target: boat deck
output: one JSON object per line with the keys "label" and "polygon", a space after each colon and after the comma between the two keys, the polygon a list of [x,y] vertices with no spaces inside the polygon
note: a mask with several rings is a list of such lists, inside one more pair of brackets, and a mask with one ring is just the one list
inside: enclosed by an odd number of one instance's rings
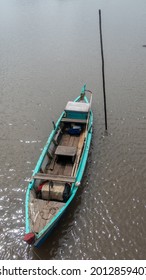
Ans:
{"label": "boat deck", "polygon": [[[50,164],[46,169],[45,173],[52,175],[57,175],[70,176],[72,175],[72,171],[74,163],[72,160],[72,158],[70,157],[64,156],[66,157],[61,157],[61,160],[57,160],[57,155],[55,155],[52,160]],[[61,139],[59,145],[64,147],[65,148],[66,146],[68,150],[68,147],[73,147],[71,148],[77,149],[80,138],[80,136],[75,136],[67,134],[63,134]]]}
{"label": "boat deck", "polygon": [[[48,180],[64,182],[68,182],[75,183],[75,176],[81,153],[84,144],[85,134],[85,128],[83,128],[82,133],[78,136],[66,134],[67,133],[63,134],[59,142],[59,146],[55,147],[60,151],[55,153],[55,151],[50,162],[46,165],[45,172],[35,174],[33,178],[40,180]],[[65,204],[64,202],[58,201],[47,200],[39,199],[35,193],[33,189],[31,192],[31,198],[29,212],[32,230],[36,233],[40,232],[49,222]],[[65,152],[62,154],[62,148],[58,148],[60,146],[61,146]],[[76,152],[74,155],[74,150]]]}
{"label": "boat deck", "polygon": [[32,198],[31,197],[30,207],[29,212],[30,210],[30,216],[31,226],[33,230],[33,232],[37,233],[42,230],[47,223],[50,222],[53,217],[65,204],[66,203],[55,201],[49,201],[40,199]]}

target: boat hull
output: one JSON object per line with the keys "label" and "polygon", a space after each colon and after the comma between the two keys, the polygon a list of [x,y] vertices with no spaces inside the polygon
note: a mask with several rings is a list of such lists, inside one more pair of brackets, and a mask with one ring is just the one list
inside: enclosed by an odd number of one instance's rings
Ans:
{"label": "boat hull", "polygon": [[[92,137],[93,114],[91,109],[87,120],[88,121],[84,143],[79,163],[77,167],[76,175],[75,178],[75,182],[71,184],[71,194],[69,198],[63,206],[55,215],[44,227],[41,231],[35,234],[35,238],[33,242],[34,247],[40,247],[40,246],[46,239],[57,225],[58,222],[62,217],[73,200],[79,187],[80,186],[83,175],[87,161],[90,146]],[[51,133],[45,146],[40,157],[33,174],[34,175],[39,171],[47,152],[52,142],[52,140],[56,132],[57,131],[64,116],[64,112],[63,112],[58,120],[55,125],[54,129]],[[25,214],[26,218],[26,231],[25,229],[26,234],[30,233],[31,231],[31,227],[29,210],[30,202],[30,193],[33,188],[35,183],[35,178],[34,180],[32,176],[32,181],[29,183],[26,194]],[[85,95],[84,100],[87,103],[89,103]],[[75,99],[75,103],[76,102],[80,99],[80,95],[79,97]]]}

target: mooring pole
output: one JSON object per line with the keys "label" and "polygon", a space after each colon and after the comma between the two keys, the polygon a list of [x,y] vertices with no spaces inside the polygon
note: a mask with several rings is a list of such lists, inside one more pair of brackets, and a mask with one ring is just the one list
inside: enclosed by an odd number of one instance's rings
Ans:
{"label": "mooring pole", "polygon": [[104,58],[103,47],[102,32],[102,27],[101,14],[101,10],[99,10],[99,26],[100,36],[101,50],[102,66],[102,71],[103,87],[103,92],[104,102],[104,106],[105,122],[105,130],[107,130],[107,116],[106,101],[106,96],[105,85],[105,81],[104,66]]}

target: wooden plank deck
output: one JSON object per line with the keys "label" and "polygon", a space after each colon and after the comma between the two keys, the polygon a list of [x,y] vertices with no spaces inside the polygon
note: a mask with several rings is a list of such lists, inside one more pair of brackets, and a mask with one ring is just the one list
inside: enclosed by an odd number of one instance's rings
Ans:
{"label": "wooden plank deck", "polygon": [[[58,161],[53,158],[51,162],[46,171],[47,174],[51,176],[71,176],[73,168],[74,167],[75,169],[74,163],[69,159],[71,158],[64,158],[63,161]],[[63,134],[60,140],[60,141],[59,145],[69,147],[67,146],[74,147],[77,149],[77,157],[78,155],[78,145],[81,140],[79,139],[82,138],[83,140],[83,131],[80,136],[71,135],[67,134]],[[76,158],[75,161],[76,163]]]}
{"label": "wooden plank deck", "polygon": [[30,218],[32,230],[37,233],[44,228],[45,225],[49,222],[50,222],[53,217],[65,204],[66,203],[55,201],[50,201],[33,198],[31,201],[29,211]]}

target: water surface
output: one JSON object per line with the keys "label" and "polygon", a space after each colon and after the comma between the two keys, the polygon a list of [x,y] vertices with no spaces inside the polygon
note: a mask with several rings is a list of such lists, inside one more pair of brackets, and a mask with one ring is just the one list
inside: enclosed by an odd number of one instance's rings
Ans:
{"label": "water surface", "polygon": [[[145,218],[146,212],[146,191],[145,187],[146,177],[145,167],[146,155],[146,50],[143,46],[146,42],[146,1],[126,0],[109,1],[101,0],[28,0],[0,0],[0,7],[0,151],[0,224],[0,259],[146,259],[146,240],[145,236],[146,226]],[[87,83],[87,87],[94,92],[93,100],[94,128],[93,138],[87,166],[81,186],[75,199],[69,210],[51,236],[39,250],[29,247],[23,242],[25,211],[25,194],[28,182],[43,147],[52,128],[52,120],[56,121],[68,100],[72,100],[78,95],[83,83]],[[98,25],[98,9],[102,10],[103,33],[104,47],[108,118],[108,135],[104,131],[104,122],[99,34]]]}

